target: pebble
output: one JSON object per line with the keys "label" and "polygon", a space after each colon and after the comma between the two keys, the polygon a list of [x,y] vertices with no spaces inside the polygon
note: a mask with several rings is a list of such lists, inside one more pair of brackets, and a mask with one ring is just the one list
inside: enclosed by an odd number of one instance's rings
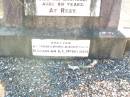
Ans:
{"label": "pebble", "polygon": [[128,52],[127,56],[121,59],[117,59],[113,60],[109,59],[96,60],[93,68],[79,68],[82,67],[86,67],[93,62],[93,60],[87,59],[74,59],[70,60],[64,59],[66,60],[60,59],[52,59],[32,58],[28,58],[4,57],[0,57],[0,81],[1,81],[5,84],[6,96],[4,97],[130,97],[130,53]]}

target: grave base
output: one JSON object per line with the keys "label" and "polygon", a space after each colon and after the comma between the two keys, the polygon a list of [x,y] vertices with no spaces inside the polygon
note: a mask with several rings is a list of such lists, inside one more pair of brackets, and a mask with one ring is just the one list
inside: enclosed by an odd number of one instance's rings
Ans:
{"label": "grave base", "polygon": [[86,28],[78,29],[80,28],[74,29],[50,29],[44,28],[46,29],[40,29],[18,28],[4,27],[0,27],[0,56],[17,56],[28,57],[32,57],[32,45],[31,40],[34,39],[54,39],[77,40],[90,40],[90,47],[89,54],[88,58],[122,58],[126,48],[128,38],[124,38],[126,37],[121,33],[117,31],[113,32],[108,31],[104,32],[105,31],[99,31],[95,32],[89,31],[88,32]]}

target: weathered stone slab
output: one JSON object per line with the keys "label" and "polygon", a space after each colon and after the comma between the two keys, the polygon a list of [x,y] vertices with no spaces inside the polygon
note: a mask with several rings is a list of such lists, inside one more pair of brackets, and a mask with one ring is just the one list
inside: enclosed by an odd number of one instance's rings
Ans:
{"label": "weathered stone slab", "polygon": [[[1,23],[0,24],[4,25],[5,26],[11,26],[15,27],[22,26],[30,27],[35,28],[33,27],[40,28],[44,27],[47,28],[66,28],[66,29],[71,28],[77,28],[86,27],[91,29],[95,28],[102,29],[117,29],[119,20],[120,12],[120,10],[121,0],[102,0],[101,3],[100,16],[98,17],[89,17],[87,16],[83,17],[77,16],[79,17],[66,17],[64,16],[60,17],[56,16],[52,17],[52,16],[47,17],[43,16],[36,16],[34,15],[35,11],[35,7],[36,7],[34,0],[13,0],[9,1],[7,0],[3,0],[4,12],[4,19],[3,17],[4,22]],[[23,9],[27,7],[31,9],[25,10]],[[92,0],[93,2],[98,1],[96,0]],[[0,21],[1,22],[1,19]]]}
{"label": "weathered stone slab", "polygon": [[[0,28],[0,56],[32,56],[32,39],[54,39],[75,40],[90,40],[90,45],[89,56],[87,57],[96,58],[118,58],[123,56],[125,49],[127,41],[127,40],[123,34],[117,31],[118,23],[119,22],[120,10],[121,0],[101,0],[100,14],[98,13],[97,17],[93,17],[95,16],[91,14],[87,16],[87,15],[70,16],[68,15],[55,16],[49,15],[51,16],[44,16],[36,14],[36,7],[38,7],[35,3],[36,0],[3,0],[4,12],[4,16],[0,21],[0,25],[4,26]],[[100,1],[100,0],[90,0],[94,2],[88,5],[91,11],[90,13],[91,13],[97,1]],[[27,7],[28,9],[25,8]]]}
{"label": "weathered stone slab", "polygon": [[20,36],[0,36],[0,55],[3,56],[29,56],[30,55],[31,57],[31,47],[30,49],[31,46],[29,38]]}
{"label": "weathered stone slab", "polygon": [[83,31],[80,29],[63,30],[57,29],[49,29],[51,30],[45,29],[37,29],[17,28],[7,28],[3,27],[5,28],[0,28],[0,56],[25,56],[29,57],[33,56],[32,51],[32,42],[31,44],[32,39],[54,39],[77,40],[90,40],[89,58],[118,58],[122,57],[125,51],[127,40],[122,33],[118,32],[108,32],[88,32],[86,31],[85,33],[85,28],[81,28],[84,29]]}

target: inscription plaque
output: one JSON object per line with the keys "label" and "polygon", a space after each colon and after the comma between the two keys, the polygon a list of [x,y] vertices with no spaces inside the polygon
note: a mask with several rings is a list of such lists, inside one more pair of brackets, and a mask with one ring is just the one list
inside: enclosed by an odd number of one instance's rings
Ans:
{"label": "inscription plaque", "polygon": [[72,56],[77,57],[88,57],[89,54],[90,40],[70,40],[54,39],[32,39],[32,52],[34,56],[67,56],[74,57]]}
{"label": "inscription plaque", "polygon": [[101,0],[94,0],[94,3],[93,1],[92,3],[93,0],[36,0],[36,15],[39,16],[99,16],[100,12],[100,6]]}

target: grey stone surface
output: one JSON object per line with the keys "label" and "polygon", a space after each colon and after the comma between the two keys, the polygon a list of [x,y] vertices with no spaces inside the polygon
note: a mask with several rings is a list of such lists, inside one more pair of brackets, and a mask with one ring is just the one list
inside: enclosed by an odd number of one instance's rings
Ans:
{"label": "grey stone surface", "polygon": [[[35,38],[38,39],[73,39],[75,40],[82,39],[80,40],[87,39],[91,40],[90,47],[89,57],[94,58],[120,58],[123,56],[125,49],[127,41],[127,40],[120,32],[116,31],[107,31],[106,34],[101,35],[100,31],[93,31],[89,30],[86,28],[68,29],[46,29],[48,28],[37,29],[21,27],[22,28],[1,27],[0,30],[0,56],[25,56],[29,57],[32,56],[31,43],[31,39]],[[113,33],[109,35],[109,32],[111,32]]]}
{"label": "grey stone surface", "polygon": [[126,51],[130,51],[130,39],[128,39],[127,42],[126,47]]}
{"label": "grey stone surface", "polygon": [[30,55],[31,57],[31,39],[30,41],[27,37],[17,36],[0,36],[0,55],[3,56],[29,56]]}

